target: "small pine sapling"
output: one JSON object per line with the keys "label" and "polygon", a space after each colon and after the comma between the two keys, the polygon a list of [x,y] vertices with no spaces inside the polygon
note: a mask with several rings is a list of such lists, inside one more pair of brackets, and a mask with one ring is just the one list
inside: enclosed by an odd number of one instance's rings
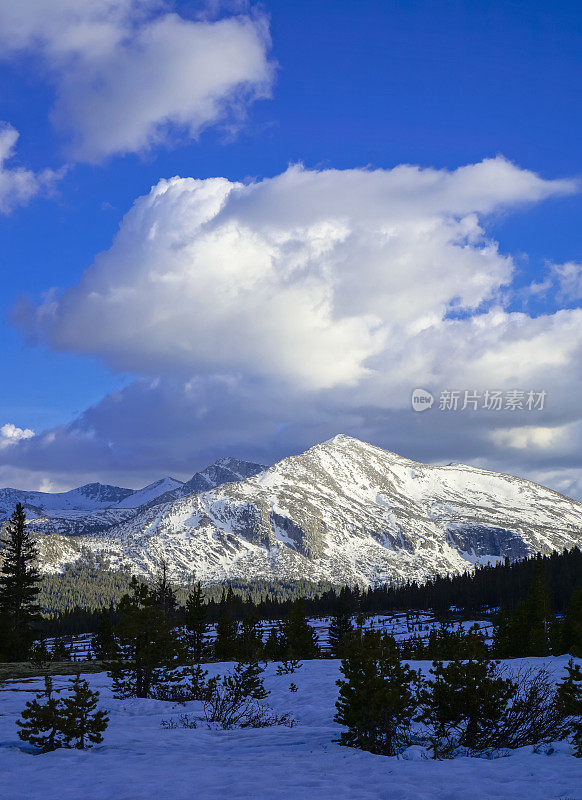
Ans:
{"label": "small pine sapling", "polygon": [[71,686],[71,692],[70,696],[62,700],[62,708],[60,724],[63,736],[63,746],[76,749],[87,749],[103,741],[102,733],[107,729],[109,720],[104,710],[97,710],[97,705],[99,698],[99,692],[91,690],[86,680],[82,680],[78,673],[70,682]]}
{"label": "small pine sapling", "polygon": [[62,740],[60,734],[60,721],[61,701],[53,695],[53,685],[52,678],[45,676],[44,683],[44,690],[38,693],[34,700],[27,702],[20,719],[16,723],[19,728],[18,735],[21,740],[26,741],[38,749],[39,753],[46,753],[57,749],[62,746]]}
{"label": "small pine sapling", "polygon": [[582,756],[582,671],[579,664],[574,665],[573,660],[570,659],[567,666],[567,675],[557,688],[558,703],[563,716],[571,718],[572,743],[574,747],[574,755],[580,759]]}

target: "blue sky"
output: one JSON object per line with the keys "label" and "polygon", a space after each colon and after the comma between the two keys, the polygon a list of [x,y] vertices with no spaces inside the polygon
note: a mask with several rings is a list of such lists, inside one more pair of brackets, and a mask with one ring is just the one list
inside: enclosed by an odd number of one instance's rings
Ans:
{"label": "blue sky", "polygon": [[[427,423],[414,422],[405,408],[398,374],[385,390],[391,396],[387,405],[377,399],[381,391],[365,386],[349,371],[313,388],[311,383],[267,431],[241,418],[250,435],[224,440],[225,431],[231,431],[232,407],[216,418],[216,448],[193,428],[188,452],[174,452],[176,433],[161,432],[156,447],[148,445],[143,471],[134,445],[125,465],[124,423],[105,436],[99,425],[91,434],[105,439],[117,454],[92,465],[90,452],[66,449],[53,459],[39,434],[73,424],[88,410],[136,381],[175,381],[181,385],[212,373],[210,355],[197,353],[179,371],[148,355],[112,356],[111,344],[96,345],[36,322],[15,322],[15,304],[24,296],[33,307],[42,303],[47,291],[61,292],[77,284],[98,253],[109,250],[123,217],[152,186],[173,175],[202,179],[220,176],[232,181],[258,182],[284,173],[290,164],[302,163],[307,171],[390,170],[404,163],[449,172],[501,156],[547,182],[564,179],[572,181],[569,188],[516,193],[484,205],[482,199],[454,215],[477,214],[488,241],[496,241],[501,254],[512,257],[512,277],[504,282],[497,276],[498,290],[504,294],[501,301],[490,285],[480,301],[463,314],[469,318],[499,302],[507,314],[522,312],[530,319],[580,307],[578,270],[582,258],[582,195],[573,182],[582,174],[580,145],[582,20],[579,4],[560,2],[267,2],[255,7],[240,3],[213,4],[210,10],[192,2],[167,3],[161,8],[131,0],[102,0],[108,22],[134,32],[173,11],[182,22],[205,18],[208,28],[224,20],[246,19],[262,31],[261,67],[266,69],[253,96],[238,94],[227,110],[195,130],[172,126],[162,140],[148,146],[125,145],[128,152],[100,150],[100,137],[105,141],[118,122],[115,99],[104,98],[102,117],[87,123],[89,112],[81,96],[84,84],[70,85],[74,57],[92,82],[94,61],[78,50],[62,55],[62,35],[79,22],[70,18],[70,1],[60,0],[51,7],[64,28],[55,27],[54,41],[42,41],[42,0],[36,21],[32,12],[18,18],[17,4],[7,3],[5,34],[30,30],[18,47],[0,40],[0,118],[21,134],[4,169],[20,167],[38,176],[45,168],[56,172],[45,184],[0,217],[0,259],[2,278],[0,341],[5,380],[0,394],[0,423],[34,430],[40,436],[8,444],[0,452],[1,483],[18,480],[31,486],[74,484],[76,475],[138,483],[168,470],[185,475],[230,447],[237,454],[269,460],[333,434],[335,420],[349,431],[403,454],[431,460],[458,458],[543,478],[560,488],[578,492],[579,457],[563,449],[565,426],[578,426],[569,398],[579,387],[579,365],[574,348],[561,361],[568,378],[542,426],[523,415],[518,422],[484,418],[445,424],[439,418],[438,446],[424,447]],[[297,386],[296,371],[257,373],[247,367],[249,358],[221,363],[219,371],[241,381],[245,405],[256,403],[257,413],[271,390],[262,382],[291,380]],[[198,82],[200,67],[177,63],[176,81]],[[517,441],[516,428],[531,429],[531,447],[506,446]],[[358,365],[362,369],[384,370],[373,363],[379,352],[372,347]],[[566,273],[549,265],[571,264],[568,292],[559,278]],[[444,387],[434,370],[427,370],[429,389]],[[542,375],[524,376],[519,386],[542,385]],[[570,343],[579,318],[569,319],[564,336]],[[505,387],[506,372],[490,379]],[[132,79],[139,82],[142,67],[138,62]],[[232,349],[232,342],[216,343],[217,349]],[[401,414],[407,413],[406,433],[402,433]],[[231,46],[244,49],[249,43],[241,39]],[[454,376],[461,389],[463,369]],[[144,410],[144,429],[152,425]]]}

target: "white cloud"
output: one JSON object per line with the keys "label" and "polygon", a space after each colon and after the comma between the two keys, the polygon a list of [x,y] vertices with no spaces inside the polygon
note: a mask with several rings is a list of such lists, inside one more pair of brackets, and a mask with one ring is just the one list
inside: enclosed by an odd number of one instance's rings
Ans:
{"label": "white cloud", "polygon": [[552,265],[552,276],[558,286],[560,299],[565,300],[578,300],[582,299],[582,264],[570,261],[565,263]]}
{"label": "white cloud", "polygon": [[7,423],[0,427],[0,450],[15,444],[19,441],[31,438],[36,434],[32,429],[23,429],[18,427],[11,423]]}
{"label": "white cloud", "polygon": [[[518,316],[500,319],[477,317],[459,324],[444,319],[451,308],[474,310],[497,297],[500,286],[512,280],[512,263],[483,232],[480,218],[498,208],[573,190],[570,181],[545,181],[499,158],[450,172],[410,167],[374,171],[358,170],[312,172],[295,166],[275,178],[245,185],[219,179],[166,179],[133,204],[110,250],[100,256],[77,285],[34,309],[21,307],[17,315],[27,331],[45,338],[52,347],[99,355],[115,368],[149,375],[231,372],[282,381],[308,391],[353,385],[370,377],[382,387],[392,372],[404,377],[414,364],[401,362],[417,349],[417,365],[430,370],[426,354],[458,334],[472,337],[484,366],[501,342],[507,353],[507,370],[518,359],[522,366],[531,332],[521,337]],[[549,360],[560,356],[550,348]]]}
{"label": "white cloud", "polygon": [[243,114],[249,103],[258,98],[269,96],[275,71],[268,58],[270,43],[266,17],[255,12],[219,19],[185,19],[172,12],[171,3],[155,0],[29,0],[25,3],[14,0],[6,0],[0,7],[0,58],[11,59],[23,53],[32,55],[48,67],[47,76],[55,84],[57,97],[53,115],[54,123],[72,137],[71,152],[75,159],[95,162],[112,155],[142,151],[168,139],[169,134],[177,132],[194,138],[208,125]]}
{"label": "white cloud", "polygon": [[[577,189],[572,181],[547,181],[498,157],[452,171],[401,167],[391,170],[310,171],[294,166],[281,175],[246,185],[221,178],[163,180],[129,210],[113,243],[82,276],[77,286],[53,294],[38,307],[20,303],[14,317],[28,334],[54,348],[98,356],[112,367],[143,376],[119,393],[109,396],[68,425],[45,432],[9,451],[12,469],[35,469],[62,484],[74,464],[76,482],[100,477],[137,486],[168,472],[183,477],[219,456],[231,454],[268,463],[342,431],[423,461],[464,461],[528,476],[548,475],[549,484],[564,488],[568,470],[581,469],[582,309],[565,309],[534,317],[503,306],[513,279],[513,262],[487,234],[487,217],[492,213]],[[490,412],[447,414],[435,409],[419,416],[410,410],[410,391],[417,385],[433,390],[547,390],[546,409],[530,413]]]}
{"label": "white cloud", "polygon": [[26,204],[31,198],[49,187],[57,177],[55,173],[49,170],[36,173],[19,166],[9,166],[5,164],[13,158],[16,143],[20,134],[8,123],[0,122],[0,213],[6,214],[18,206]]}

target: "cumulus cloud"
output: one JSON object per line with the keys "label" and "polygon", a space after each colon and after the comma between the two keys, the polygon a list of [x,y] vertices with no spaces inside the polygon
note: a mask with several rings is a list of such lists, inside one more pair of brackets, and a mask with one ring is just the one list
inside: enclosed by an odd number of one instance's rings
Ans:
{"label": "cumulus cloud", "polygon": [[[381,384],[392,371],[404,377],[414,364],[402,362],[416,347],[415,359],[428,370],[425,345],[434,350],[434,326],[445,339],[455,335],[455,324],[445,322],[449,311],[474,310],[496,299],[500,286],[511,281],[512,263],[483,232],[482,217],[502,207],[571,191],[574,185],[567,181],[546,181],[498,157],[450,172],[402,166],[392,170],[309,171],[293,166],[277,177],[246,185],[218,178],[162,180],[126,214],[112,248],[99,256],[77,285],[36,308],[22,304],[15,315],[27,332],[56,348],[98,355],[116,369],[150,375],[232,372],[280,381],[311,391],[352,385],[376,375]],[[518,351],[512,333],[520,339],[520,321],[513,317],[511,332],[500,320],[476,318],[466,336],[491,338],[490,327],[495,328],[493,347],[505,336],[505,347]]]}
{"label": "cumulus cloud", "polygon": [[[183,477],[218,456],[231,454],[268,463],[342,431],[423,461],[464,461],[533,477],[548,476],[554,486],[576,488],[571,470],[581,468],[580,394],[582,390],[582,309],[568,308],[536,316],[510,310],[504,303],[515,273],[512,260],[486,232],[489,215],[577,190],[575,182],[546,180],[497,157],[451,171],[402,166],[391,170],[306,170],[298,165],[273,178],[244,184],[221,179],[165,179],[132,205],[112,245],[82,276],[77,285],[51,295],[40,304],[20,302],[13,317],[30,338],[57,349],[98,356],[112,368],[142,376],[120,392],[107,397],[69,424],[43,433],[10,449],[10,467],[26,471],[32,464],[61,483],[73,463],[85,480],[101,476],[138,486],[168,471]],[[490,411],[413,414],[409,394],[418,385],[430,390],[546,390],[546,408],[530,412]]]}
{"label": "cumulus cloud", "polygon": [[35,434],[33,430],[20,428],[11,423],[7,423],[0,427],[0,449],[3,449],[23,440],[32,438]]}
{"label": "cumulus cloud", "polygon": [[270,43],[266,16],[254,11],[229,17],[185,19],[172,11],[172,4],[161,0],[29,0],[25,3],[8,0],[0,5],[0,57],[9,60],[24,54],[41,61],[56,89],[53,123],[70,136],[72,157],[94,163],[114,154],[136,153],[168,140],[169,135],[176,133],[195,138],[206,126],[242,115],[250,102],[270,95],[275,70],[268,57]]}
{"label": "cumulus cloud", "polygon": [[0,213],[6,214],[18,206],[26,204],[32,197],[47,189],[57,177],[56,173],[46,170],[36,173],[19,166],[9,166],[5,164],[13,158],[16,143],[19,137],[18,131],[6,122],[0,122]]}

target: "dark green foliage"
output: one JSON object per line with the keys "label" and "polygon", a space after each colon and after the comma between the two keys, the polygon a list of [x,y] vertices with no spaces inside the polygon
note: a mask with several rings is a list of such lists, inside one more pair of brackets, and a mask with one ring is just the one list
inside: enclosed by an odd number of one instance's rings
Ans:
{"label": "dark green foliage", "polygon": [[[96,625],[99,621],[98,613],[92,616],[90,612],[98,612],[118,603],[126,593],[130,592],[131,574],[127,568],[110,569],[106,560],[85,550],[80,559],[73,564],[66,565],[61,573],[44,573],[39,598],[39,603],[45,613],[52,615],[58,614],[65,627],[47,627],[46,635],[76,633],[96,629],[87,626],[88,621]],[[80,626],[75,624],[77,616],[82,618]]]}
{"label": "dark green foliage", "polygon": [[335,613],[330,624],[328,633],[330,646],[332,654],[336,657],[341,656],[344,643],[347,637],[349,637],[353,631],[353,627],[351,614],[344,602],[340,599]]}
{"label": "dark green foliage", "polygon": [[40,590],[40,576],[36,566],[38,554],[34,540],[27,528],[24,510],[22,504],[18,504],[6,526],[5,532],[0,541],[3,560],[0,575],[0,626],[3,637],[1,646],[3,659],[14,661],[22,660],[27,657],[33,638],[31,623],[39,619],[40,609],[37,603],[37,596]]}
{"label": "dark green foliage", "polygon": [[187,633],[187,637],[189,652],[195,662],[201,662],[205,653],[205,637],[207,630],[207,610],[200,581],[191,590],[186,601],[184,612],[184,622]]}
{"label": "dark green foliage", "polygon": [[257,619],[253,617],[246,617],[242,621],[238,635],[236,639],[236,656],[239,661],[248,662],[258,661],[263,655],[264,648],[262,638]]}
{"label": "dark green foliage", "polygon": [[582,671],[579,665],[575,665],[571,658],[566,668],[567,674],[563,681],[558,685],[557,694],[559,707],[565,717],[571,718],[571,723],[572,743],[574,747],[574,753],[578,758],[582,757]]}
{"label": "dark green foliage", "polygon": [[171,681],[171,672],[177,665],[179,658],[182,654],[177,637],[171,627],[164,610],[157,602],[150,589],[135,579],[132,582],[132,595],[125,595],[118,608],[120,619],[116,631],[120,652],[119,660],[112,665],[110,672],[113,682],[113,690],[116,697],[149,697],[157,684]]}
{"label": "dark green foliage", "polygon": [[263,653],[266,660],[277,661],[283,657],[284,653],[284,647],[285,643],[282,635],[279,626],[273,626],[271,629],[264,645]]}
{"label": "dark green foliage", "polygon": [[217,680],[217,678],[208,679],[208,672],[201,667],[200,664],[196,664],[188,673],[189,680],[187,686],[191,694],[191,698],[195,700],[207,700],[213,693]]}
{"label": "dark green foliage", "polygon": [[156,577],[150,589],[150,602],[159,608],[168,620],[173,619],[177,606],[177,599],[175,591],[169,580],[168,569],[168,565],[165,558],[161,558]]}
{"label": "dark green foliage", "polygon": [[35,747],[42,753],[48,752],[57,749],[62,746],[60,731],[60,706],[59,699],[54,696],[52,679],[46,675],[44,682],[44,690],[38,693],[34,700],[27,702],[20,719],[16,723],[19,728],[18,735],[21,740],[26,741]]}
{"label": "dark green foliage", "polygon": [[77,749],[86,749],[103,741],[102,733],[107,729],[109,721],[105,711],[96,709],[99,698],[99,692],[91,690],[86,680],[82,680],[79,674],[70,681],[71,694],[62,700],[59,712],[59,727],[62,734],[62,746]]}
{"label": "dark green foliage", "polygon": [[99,628],[92,638],[92,647],[95,657],[100,660],[109,661],[116,660],[119,656],[119,646],[115,634],[110,613],[103,611],[101,617]]}
{"label": "dark green foliage", "polygon": [[232,673],[223,677],[222,684],[235,699],[242,698],[251,698],[255,700],[261,700],[266,698],[269,693],[265,689],[261,675],[265,671],[257,662],[246,663],[239,662],[235,666]]}
{"label": "dark green foliage", "polygon": [[567,612],[563,620],[555,623],[553,627],[553,636],[552,648],[553,652],[559,654],[570,654],[578,657],[582,657],[582,588],[575,590],[571,596]]}
{"label": "dark green foliage", "polygon": [[493,646],[495,654],[500,657],[529,656],[540,656],[550,654],[550,628],[552,620],[550,598],[542,571],[539,567],[534,574],[531,586],[525,599],[511,612],[503,612],[498,616]]}
{"label": "dark green foliage", "polygon": [[51,656],[52,661],[66,661],[71,660],[71,652],[66,646],[63,640],[57,637],[54,641]]}
{"label": "dark green foliage", "polygon": [[313,628],[307,623],[304,602],[299,599],[292,604],[281,626],[281,643],[285,659],[305,659],[316,658],[320,653],[316,634]]}
{"label": "dark green foliage", "polygon": [[44,640],[40,640],[33,643],[30,649],[29,654],[30,661],[41,670],[46,669],[53,655],[49,651]]}
{"label": "dark green foliage", "polygon": [[488,648],[485,637],[480,631],[477,625],[473,626],[466,632],[460,624],[454,631],[442,624],[439,628],[433,628],[425,640],[415,634],[399,644],[401,657],[420,660],[461,659],[484,658],[488,653]]}
{"label": "dark green foliage", "polygon": [[299,660],[294,659],[290,660],[285,660],[277,667],[276,671],[276,675],[283,675],[292,674],[299,670],[303,665]]}
{"label": "dark green foliage", "polygon": [[77,676],[71,682],[71,692],[68,697],[58,698],[54,696],[52,679],[46,675],[44,682],[44,690],[36,695],[36,699],[27,703],[17,723],[19,739],[30,743],[42,754],[62,747],[80,749],[86,749],[103,740],[102,733],[106,730],[108,723],[106,712],[97,710],[99,693],[90,689],[86,681]]}
{"label": "dark green foliage", "polygon": [[339,736],[341,744],[369,751],[376,754],[395,755],[408,744],[410,724],[414,713],[414,688],[419,676],[399,659],[398,651],[393,638],[376,632],[366,632],[359,638],[354,637],[346,644],[346,654],[340,663],[344,679],[336,682],[340,687],[335,720],[348,729]]}
{"label": "dark green foliage", "polygon": [[220,617],[216,625],[216,638],[214,644],[214,655],[217,660],[224,661],[230,660],[236,657],[237,642],[238,624],[232,617],[226,615]]}
{"label": "dark green foliage", "polygon": [[432,678],[423,683],[419,697],[422,710],[417,718],[428,726],[430,733],[430,742],[434,759],[453,755],[456,748],[461,747],[473,752],[483,749],[484,742],[488,742],[490,729],[503,713],[510,698],[514,696],[515,686],[510,680],[500,675],[497,662],[480,659],[464,661],[452,661],[445,667],[441,661],[435,661],[430,671]]}

